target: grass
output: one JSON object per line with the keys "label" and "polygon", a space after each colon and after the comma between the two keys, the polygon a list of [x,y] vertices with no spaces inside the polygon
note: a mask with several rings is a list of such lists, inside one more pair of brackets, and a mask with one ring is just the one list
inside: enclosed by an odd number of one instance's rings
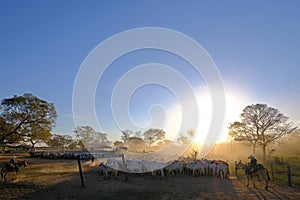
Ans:
{"label": "grass", "polygon": [[300,187],[300,155],[279,155],[274,157],[273,158],[268,164],[268,168],[272,174],[271,167],[272,165],[273,169],[273,178],[271,175],[271,179],[274,178],[274,182],[278,184],[286,184],[288,183],[287,172],[287,166],[290,166],[291,172],[291,176],[292,186]]}

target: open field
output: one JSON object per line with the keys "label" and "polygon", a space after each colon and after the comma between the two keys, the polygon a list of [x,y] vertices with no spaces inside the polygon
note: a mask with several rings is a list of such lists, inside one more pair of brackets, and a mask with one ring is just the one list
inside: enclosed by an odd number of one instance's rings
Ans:
{"label": "open field", "polygon": [[[28,161],[28,168],[22,168],[17,180],[13,180],[12,176],[8,176],[8,182],[0,183],[0,199],[249,199],[300,199],[300,189],[294,187],[280,186],[271,182],[269,191],[265,191],[262,183],[258,182],[255,189],[251,184],[249,188],[245,187],[246,181],[244,177],[238,179],[234,176],[227,180],[222,180],[215,177],[193,177],[189,175],[182,177],[172,177],[151,179],[151,176],[144,174],[132,175],[128,175],[129,180],[125,182],[125,177],[122,173],[118,179],[105,179],[99,173],[97,162],[92,164],[86,161],[82,162],[84,173],[84,178],[86,187],[82,188],[78,171],[77,160],[61,160],[39,159],[26,158]],[[0,159],[1,166],[7,161],[9,157],[3,155]]]}
{"label": "open field", "polygon": [[286,155],[282,154],[284,155],[279,155],[273,158],[273,160],[267,165],[271,166],[272,165],[273,166],[274,176],[274,182],[278,183],[279,184],[286,184],[287,182],[287,166],[290,166],[291,171],[292,185],[298,187],[300,187],[300,156],[298,155]]}

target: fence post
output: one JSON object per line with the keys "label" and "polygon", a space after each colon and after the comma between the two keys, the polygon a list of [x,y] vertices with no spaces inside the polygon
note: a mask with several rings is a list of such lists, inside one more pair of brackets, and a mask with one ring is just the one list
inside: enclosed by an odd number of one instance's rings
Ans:
{"label": "fence post", "polygon": [[290,165],[287,165],[287,174],[288,182],[288,186],[292,187],[291,178],[291,170]]}
{"label": "fence post", "polygon": [[85,187],[83,176],[81,164],[80,159],[80,155],[77,155],[77,158],[79,170],[81,180],[82,186],[83,187]]}

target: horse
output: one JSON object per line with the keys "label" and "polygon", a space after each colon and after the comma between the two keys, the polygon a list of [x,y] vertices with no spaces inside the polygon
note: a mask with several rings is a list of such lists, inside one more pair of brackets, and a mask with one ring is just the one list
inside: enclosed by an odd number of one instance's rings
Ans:
{"label": "horse", "polygon": [[19,168],[23,166],[26,167],[28,166],[26,165],[28,165],[26,160],[21,160],[23,161],[17,161],[15,165],[14,165],[11,163],[9,163],[5,164],[5,165],[1,170],[1,177],[3,181],[7,181],[6,176],[7,174],[11,172],[15,172],[16,178],[17,180],[17,173],[19,172]]}
{"label": "horse", "polygon": [[241,169],[244,171],[247,169],[247,165],[242,163],[241,160],[238,162],[235,161],[235,174],[237,177],[237,172],[240,168]]}
{"label": "horse", "polygon": [[238,169],[244,169],[245,173],[247,176],[247,188],[249,185],[249,180],[251,179],[253,183],[254,189],[255,187],[255,183],[253,177],[258,176],[258,177],[262,177],[265,181],[266,182],[265,187],[265,188],[267,191],[269,187],[268,184],[269,180],[270,182],[270,178],[268,170],[261,164],[257,164],[252,172],[250,169],[250,166],[242,163],[240,160],[239,162],[235,164],[235,168],[237,172]]}

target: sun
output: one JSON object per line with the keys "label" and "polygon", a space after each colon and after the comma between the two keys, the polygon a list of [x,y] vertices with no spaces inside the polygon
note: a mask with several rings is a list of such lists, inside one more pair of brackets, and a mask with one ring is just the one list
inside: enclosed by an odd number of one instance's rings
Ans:
{"label": "sun", "polygon": [[[188,130],[194,129],[195,135],[192,144],[196,144],[196,146],[207,146],[228,141],[228,129],[229,125],[235,121],[239,121],[239,118],[242,111],[251,101],[240,89],[226,89],[225,92],[226,103],[225,116],[222,127],[219,133],[210,133],[210,127],[213,114],[213,108],[211,98],[208,91],[206,87],[202,87],[196,90],[197,95],[196,95],[198,106],[198,127],[196,128],[188,127],[188,126],[181,128],[182,120],[182,111],[180,105],[176,105],[172,106],[172,109],[166,110],[166,116],[168,116],[165,123],[164,129],[166,133],[166,138],[170,139],[175,142],[180,134],[186,134]],[[211,141],[206,139],[208,134],[217,134],[217,140]]]}
{"label": "sun", "polygon": [[[241,115],[243,109],[247,106],[250,101],[240,90],[227,89],[225,92],[226,102],[226,106],[225,117],[222,128],[219,133],[209,133],[209,129],[212,117],[212,107],[210,98],[206,93],[198,97],[199,109],[200,110],[199,117],[199,126],[196,132],[196,136],[194,142],[196,143],[208,145],[217,143],[228,142],[228,129],[229,125],[235,121],[239,121],[240,113]],[[206,140],[207,134],[218,134],[218,141],[210,141]]]}

